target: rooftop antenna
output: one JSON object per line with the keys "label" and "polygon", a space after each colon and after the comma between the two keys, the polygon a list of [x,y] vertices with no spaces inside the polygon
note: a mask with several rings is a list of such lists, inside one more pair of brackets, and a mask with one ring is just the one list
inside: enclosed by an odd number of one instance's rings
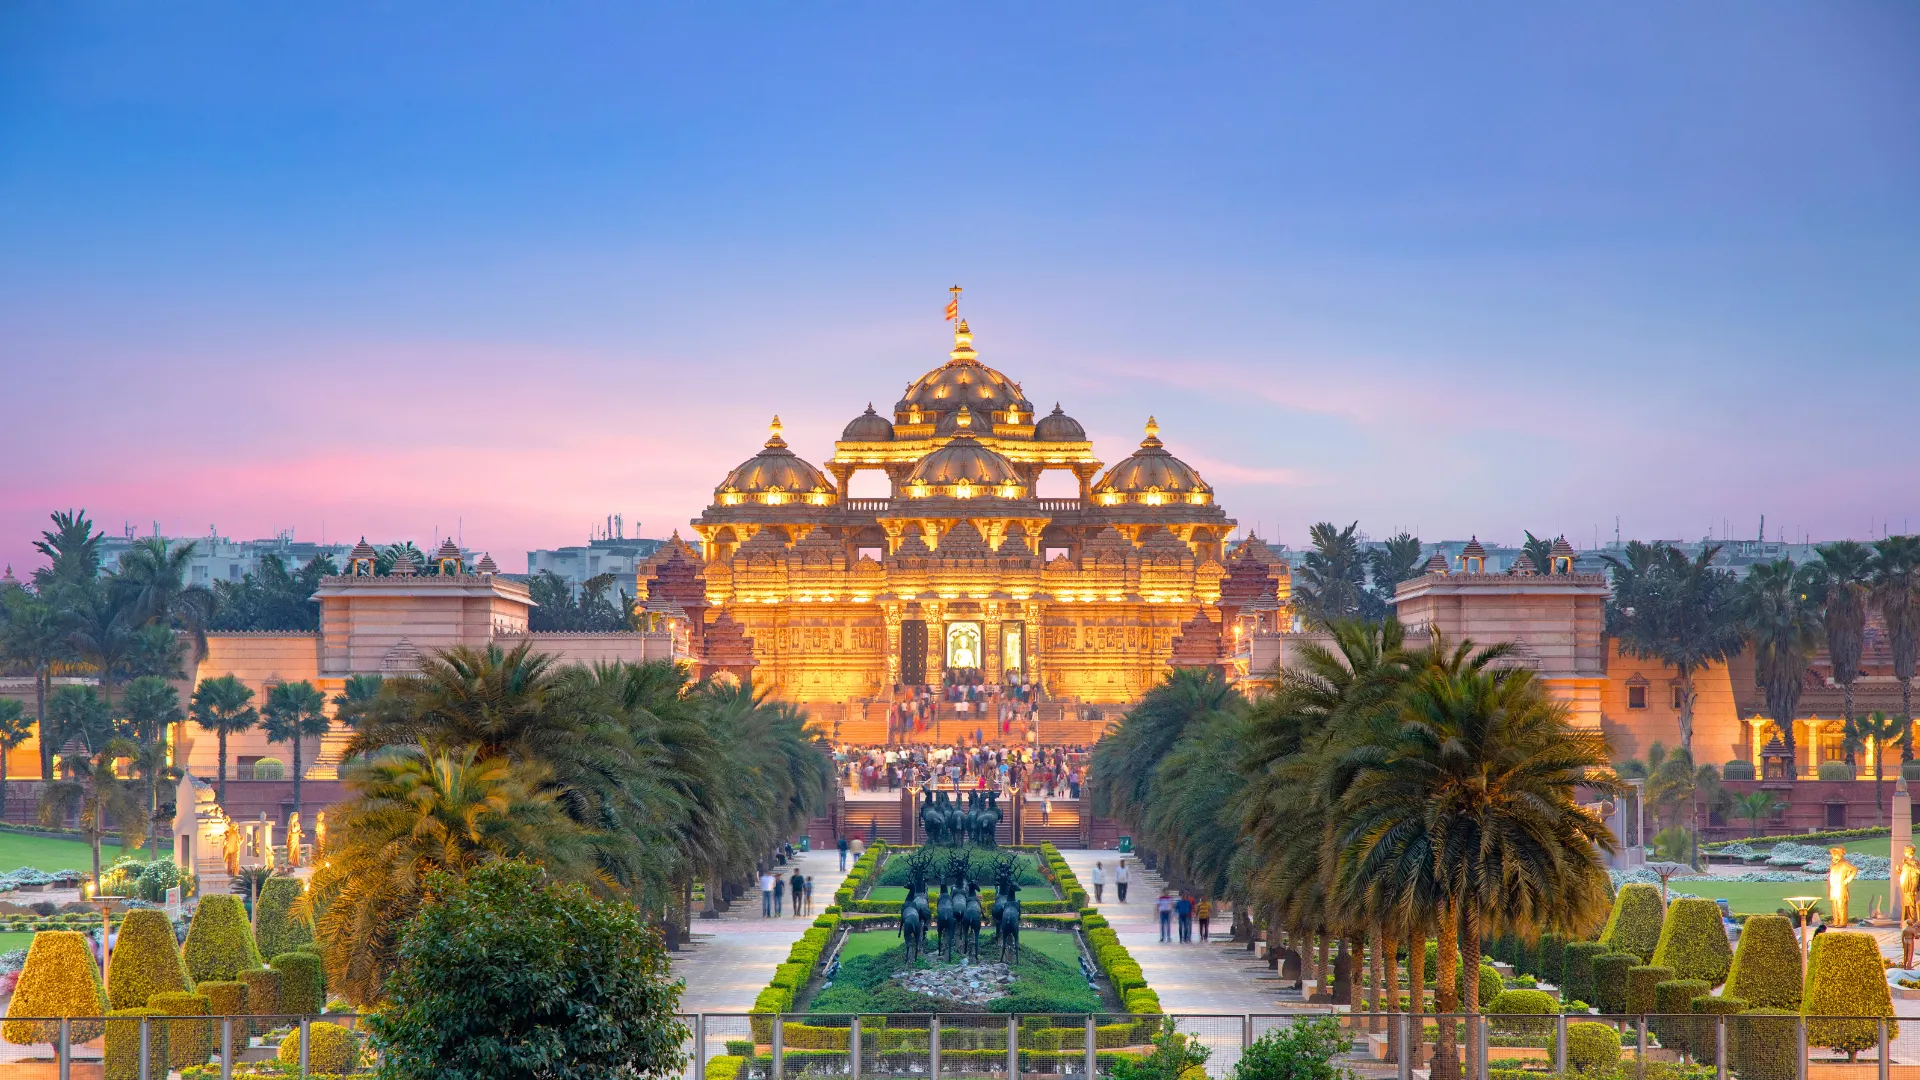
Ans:
{"label": "rooftop antenna", "polygon": [[1764,542],[1764,526],[1765,518],[1763,512],[1760,516],[1760,520],[1759,533],[1756,539],[1760,542]]}

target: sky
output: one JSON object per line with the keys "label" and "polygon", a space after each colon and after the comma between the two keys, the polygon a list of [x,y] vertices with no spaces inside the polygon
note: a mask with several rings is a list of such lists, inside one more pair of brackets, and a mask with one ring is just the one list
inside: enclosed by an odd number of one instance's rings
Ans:
{"label": "sky", "polygon": [[947,287],[959,283],[981,359],[1082,421],[1109,464],[1132,452],[1148,415],[1246,530],[1299,547],[1321,519],[1438,539],[1564,533],[1574,542],[1714,536],[1863,537],[1920,525],[1920,6],[1840,2],[1761,4],[751,4],[1,4],[0,21],[0,558],[23,569],[50,510],[83,506],[106,530],[336,540],[459,537],[515,571],[529,549],[581,543],[612,512],[641,536],[683,531],[730,468],[754,454],[776,412],[795,451],[817,463],[870,400],[884,414],[908,382],[945,360]]}

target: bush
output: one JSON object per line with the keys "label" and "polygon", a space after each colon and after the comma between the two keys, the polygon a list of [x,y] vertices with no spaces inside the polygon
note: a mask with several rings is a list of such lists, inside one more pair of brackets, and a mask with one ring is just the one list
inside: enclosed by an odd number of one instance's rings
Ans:
{"label": "bush", "polygon": [[1589,1001],[1594,1000],[1592,960],[1608,951],[1606,947],[1596,942],[1583,941],[1568,943],[1563,950],[1563,972],[1558,980],[1563,1000],[1577,999]]}
{"label": "bush", "polygon": [[1565,951],[1568,943],[1563,936],[1549,933],[1542,935],[1538,946],[1535,973],[1541,980],[1549,981],[1558,985],[1563,977],[1565,961]]}
{"label": "bush", "polygon": [[[1505,989],[1504,981],[1497,970],[1490,964],[1483,961],[1479,969],[1480,974],[1476,1004],[1479,1009],[1484,1011],[1489,1003]],[[1456,971],[1456,993],[1461,1001],[1465,1001],[1465,964]],[[1356,969],[1356,984],[1359,974]]]}
{"label": "bush", "polygon": [[1538,1020],[1503,1018],[1518,1016],[1552,1016],[1558,1012],[1558,1002],[1549,994],[1543,991],[1528,989],[1515,989],[1502,991],[1486,1007],[1485,1012],[1494,1018],[1490,1021],[1493,1031],[1503,1034],[1538,1036],[1547,1034],[1554,1026],[1552,1020]]}
{"label": "bush", "polygon": [[1333,1080],[1344,1073],[1334,1065],[1334,1058],[1351,1050],[1352,1040],[1335,1019],[1323,1018],[1303,1019],[1270,1030],[1243,1050],[1233,1073],[1234,1080]]}
{"label": "bush", "polygon": [[1729,1019],[1729,1056],[1734,1070],[1741,1080],[1794,1080],[1798,1076],[1796,1015],[1785,1010],[1770,1008],[1754,1008]]}
{"label": "bush", "polygon": [[[1697,1017],[1689,1026],[1689,1048],[1698,1060],[1712,1061],[1718,1047],[1718,1021],[1713,1017],[1734,1015],[1746,1010],[1747,1003],[1736,998],[1703,994],[1689,1001],[1688,1010]],[[1728,1041],[1730,1063],[1734,1035],[1734,1022],[1729,1021]]]}
{"label": "bush", "polygon": [[1628,953],[1608,953],[1595,958],[1593,962],[1593,1003],[1602,1014],[1620,1014],[1627,1012],[1628,973],[1633,967],[1640,966],[1638,957]]}
{"label": "bush", "polygon": [[[109,1015],[115,1019],[105,1023],[104,1074],[106,1080],[137,1080],[140,1074],[140,1018],[160,1015],[154,1009],[144,1008],[113,1009]],[[148,1056],[149,1075],[164,1077],[168,1072],[167,1041],[163,1036],[164,1024],[150,1023]],[[72,1038],[79,1042],[79,1036],[76,1030]]]}
{"label": "bush", "polygon": [[1719,906],[1712,899],[1684,898],[1673,901],[1668,908],[1652,961],[1656,965],[1672,968],[1677,979],[1703,979],[1711,986],[1725,982],[1731,965],[1732,955]]}
{"label": "bush", "polygon": [[708,1060],[705,1075],[707,1080],[738,1080],[746,1063],[746,1057],[728,1054],[716,1056]]}
{"label": "bush", "polygon": [[[8,1011],[12,1015],[47,1018],[100,1018],[107,1012],[107,1000],[100,982],[97,964],[86,937],[78,931],[41,931],[34,936],[18,978]],[[0,1036],[12,1044],[50,1043],[59,1037],[57,1023],[8,1020],[0,1028]],[[100,1037],[103,1028],[98,1019],[71,1024],[71,1037],[76,1043]]]}
{"label": "bush", "polygon": [[1711,988],[1703,979],[1671,979],[1659,983],[1655,986],[1653,1011],[1657,1014],[1651,1024],[1663,1046],[1684,1050],[1694,1050],[1698,1045],[1695,1033],[1695,1024],[1691,1019],[1674,1017],[1692,1013],[1691,1004],[1694,998],[1708,994]]}
{"label": "bush", "polygon": [[1123,997],[1125,1011],[1130,1014],[1140,1015],[1145,1014],[1158,1014],[1162,1012],[1161,1004],[1154,990],[1141,988],[1129,991]]}
{"label": "bush", "polygon": [[317,954],[309,952],[288,952],[274,957],[271,967],[282,974],[280,1007],[286,1014],[315,1015],[323,1011],[325,1003],[324,975],[321,958]]}
{"label": "bush", "polygon": [[[240,973],[240,980],[245,986],[250,1016],[282,1016],[281,997],[283,974],[277,970],[262,968]],[[255,1033],[263,1033],[273,1025],[265,1022],[254,1022]]]}
{"label": "bush", "polygon": [[[212,1034],[210,1021],[173,1020],[156,1026],[165,1029],[168,1060],[172,1068],[179,1069],[206,1063],[212,1055]],[[202,994],[190,992],[162,992],[154,995],[146,1006],[156,1014],[166,1016],[204,1016],[210,1014],[210,1000]]]}
{"label": "bush", "polygon": [[243,972],[261,968],[263,963],[240,897],[226,895],[210,895],[202,898],[192,920],[183,950],[187,968],[193,981],[231,981]]}
{"label": "bush", "polygon": [[1820,763],[1817,768],[1818,779],[1824,781],[1845,781],[1855,779],[1855,768],[1842,761],[1826,761]]}
{"label": "bush", "polygon": [[1620,887],[1599,941],[1617,953],[1629,953],[1637,955],[1641,964],[1649,963],[1661,935],[1664,907],[1659,887],[1651,884],[1629,883]]}
{"label": "bush", "polygon": [[314,952],[315,936],[310,917],[295,917],[290,910],[305,888],[299,879],[290,877],[268,878],[262,889],[255,908],[254,924],[258,951],[264,957],[275,957],[287,952]]}
{"label": "bush", "polygon": [[1746,1001],[1755,1008],[1799,1010],[1802,998],[1801,956],[1791,921],[1780,915],[1754,915],[1744,924],[1726,982],[1725,995]]}
{"label": "bush", "polygon": [[676,1017],[681,988],[672,978],[661,937],[629,902],[594,899],[582,886],[554,884],[538,866],[512,860],[483,866],[463,880],[437,873],[428,888],[440,901],[422,909],[401,934],[397,965],[385,984],[386,1008],[367,1019],[369,1033],[384,1047],[383,1076],[396,1080],[526,1080],[538,1075],[603,1076],[676,1073],[685,1066],[688,1029]]}
{"label": "bush", "polygon": [[[1877,1024],[1869,1017],[1893,1017],[1890,992],[1877,942],[1865,932],[1836,930],[1814,937],[1810,952],[1804,1013],[1807,1017],[1807,1043],[1847,1051],[1851,1061],[1858,1051],[1877,1046]],[[1889,1023],[1889,1039],[1898,1037],[1898,1025]],[[1861,1019],[1812,1019],[1816,1017],[1844,1017]]]}
{"label": "bush", "polygon": [[1754,766],[1750,761],[1735,759],[1727,762],[1722,768],[1722,775],[1725,780],[1735,780],[1750,781],[1756,779],[1757,774]]}
{"label": "bush", "polygon": [[[323,1020],[308,1024],[311,1045],[308,1052],[309,1072],[316,1074],[346,1074],[357,1070],[360,1060],[359,1038],[352,1030]],[[281,1063],[297,1065],[300,1059],[300,1033],[297,1028],[279,1043],[277,1058]]]}
{"label": "bush", "polygon": [[1631,1014],[1645,1014],[1654,1012],[1656,1005],[1656,988],[1659,983],[1671,980],[1674,974],[1670,968],[1650,965],[1636,965],[1628,968],[1624,1012]]}
{"label": "bush", "polygon": [[[1621,1042],[1619,1032],[1607,1024],[1589,1021],[1574,1021],[1566,1024],[1567,1036],[1566,1062],[1570,1072],[1603,1075],[1610,1074],[1618,1065],[1621,1054]],[[1558,1036],[1556,1032],[1553,1042],[1557,1049]]]}
{"label": "bush", "polygon": [[[248,989],[245,983],[237,982],[214,981],[198,984],[194,991],[208,998],[211,1016],[233,1016],[248,1015]],[[236,1039],[244,1034],[245,1028],[236,1025]]]}
{"label": "bush", "polygon": [[262,757],[254,762],[252,768],[252,778],[256,780],[281,780],[285,778],[286,767],[284,763],[278,759],[270,757]]}
{"label": "bush", "polygon": [[110,1008],[144,1008],[155,994],[187,991],[191,985],[171,921],[162,910],[136,910],[128,913],[121,925],[109,963],[108,1002]]}

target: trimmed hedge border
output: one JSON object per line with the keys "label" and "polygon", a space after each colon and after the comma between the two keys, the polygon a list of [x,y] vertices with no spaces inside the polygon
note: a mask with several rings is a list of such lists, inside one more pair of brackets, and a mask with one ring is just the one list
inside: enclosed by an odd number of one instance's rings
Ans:
{"label": "trimmed hedge border", "polygon": [[1868,839],[1892,836],[1889,827],[1877,827],[1811,832],[1807,833],[1754,837],[1711,842],[1699,845],[1702,852],[1717,852],[1735,844],[1760,845],[1770,845],[1782,842],[1810,842],[1824,840]]}

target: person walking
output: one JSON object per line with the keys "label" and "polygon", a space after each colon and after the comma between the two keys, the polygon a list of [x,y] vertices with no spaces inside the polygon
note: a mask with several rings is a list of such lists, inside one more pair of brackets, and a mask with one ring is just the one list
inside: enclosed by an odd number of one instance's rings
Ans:
{"label": "person walking", "polygon": [[1194,906],[1192,900],[1184,893],[1177,898],[1174,907],[1174,911],[1178,923],[1179,943],[1192,943],[1193,939],[1192,928],[1192,919]]}
{"label": "person walking", "polygon": [[1097,860],[1092,872],[1092,881],[1096,906],[1104,901],[1105,872],[1103,863]]}
{"label": "person walking", "polygon": [[760,886],[763,903],[763,917],[769,918],[774,915],[774,877],[770,871],[763,871],[760,880]]}
{"label": "person walking", "polygon": [[1163,943],[1171,942],[1172,917],[1174,906],[1174,901],[1171,895],[1163,891],[1157,899],[1156,904],[1160,934],[1159,940]]}
{"label": "person walking", "polygon": [[772,913],[776,918],[782,914],[782,903],[785,884],[785,877],[775,874],[773,878],[772,895]]}
{"label": "person walking", "polygon": [[1126,860],[1120,859],[1115,874],[1115,881],[1117,892],[1117,901],[1122,904],[1126,904],[1129,880],[1129,873]]}
{"label": "person walking", "polygon": [[838,839],[837,844],[839,859],[839,868],[843,873],[847,867],[847,857],[849,849],[849,843],[845,836],[841,835]]}
{"label": "person walking", "polygon": [[812,914],[813,876],[809,875],[804,880],[804,892],[806,912],[809,916]]}
{"label": "person walking", "polygon": [[804,889],[804,877],[797,867],[791,876],[789,893],[791,904],[792,914],[796,917],[802,917],[802,896]]}
{"label": "person walking", "polygon": [[1194,914],[1197,921],[1199,939],[1202,943],[1209,941],[1209,922],[1212,912],[1211,900],[1203,895],[1195,905]]}

